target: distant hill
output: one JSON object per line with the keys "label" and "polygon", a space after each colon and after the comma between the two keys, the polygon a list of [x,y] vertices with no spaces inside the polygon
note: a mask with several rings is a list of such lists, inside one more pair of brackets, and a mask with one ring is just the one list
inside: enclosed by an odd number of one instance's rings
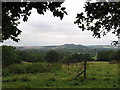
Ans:
{"label": "distant hill", "polygon": [[41,46],[16,46],[16,49],[20,50],[33,49],[40,49],[44,47]]}
{"label": "distant hill", "polygon": [[90,45],[92,46],[87,46],[92,49],[103,50],[116,50],[114,51],[118,50],[118,46],[110,45]]}
{"label": "distant hill", "polygon": [[100,50],[117,50],[117,46],[111,45],[94,45],[86,46],[82,45],[68,44],[63,44],[65,45],[51,46],[22,46],[18,47],[20,46],[15,47],[19,50],[32,50],[30,49],[35,50],[40,50],[44,51],[53,50],[63,51],[76,52],[90,52],[90,53],[99,51]]}
{"label": "distant hill", "polygon": [[83,50],[89,48],[86,46],[81,45],[69,44],[64,44],[66,45],[53,46],[22,46],[18,47],[20,46],[15,47],[19,50],[23,50],[32,49],[47,50],[64,50],[65,49],[70,50],[74,50],[79,49]]}
{"label": "distant hill", "polygon": [[112,48],[110,49],[115,48],[119,48],[117,46],[111,45],[92,45],[88,47],[91,48]]}
{"label": "distant hill", "polygon": [[116,49],[119,47],[112,45],[95,45],[85,46],[81,45],[69,44],[63,44],[65,45],[60,45],[56,46],[58,45],[54,46],[16,46],[16,48],[21,50],[26,49],[81,49],[79,48],[83,49],[94,48],[105,48],[112,49]]}

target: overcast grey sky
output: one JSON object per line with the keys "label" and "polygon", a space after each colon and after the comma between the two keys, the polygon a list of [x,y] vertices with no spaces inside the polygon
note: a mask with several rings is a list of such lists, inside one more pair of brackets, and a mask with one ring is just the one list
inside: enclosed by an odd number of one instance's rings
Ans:
{"label": "overcast grey sky", "polygon": [[92,36],[92,32],[88,31],[86,31],[82,32],[74,23],[77,13],[84,11],[83,6],[84,8],[85,1],[83,0],[65,0],[65,2],[61,5],[66,7],[66,10],[68,14],[67,16],[64,16],[63,20],[59,20],[61,19],[58,17],[54,17],[50,11],[48,11],[43,15],[41,15],[37,14],[36,10],[34,9],[33,8],[32,13],[28,19],[28,22],[24,22],[21,20],[20,19],[21,23],[18,27],[21,31],[22,29],[22,34],[19,36],[20,40],[17,44],[16,42],[9,40],[6,41],[2,44],[6,44],[16,46],[22,45],[23,46],[38,46],[55,45],[71,44],[75,43],[73,44],[91,45],[101,45],[110,44],[112,40],[117,40],[117,37],[116,37],[110,33],[100,39],[97,39]]}

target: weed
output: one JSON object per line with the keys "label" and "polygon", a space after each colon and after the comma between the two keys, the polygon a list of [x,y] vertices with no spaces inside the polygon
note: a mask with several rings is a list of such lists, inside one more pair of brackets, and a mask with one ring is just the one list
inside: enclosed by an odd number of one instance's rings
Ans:
{"label": "weed", "polygon": [[92,78],[90,79],[92,80],[96,80],[96,78],[94,77]]}
{"label": "weed", "polygon": [[53,77],[52,76],[49,80],[48,78],[48,81],[55,81],[57,80]]}
{"label": "weed", "polygon": [[24,75],[22,76],[20,76],[19,81],[24,81],[22,82],[27,81],[31,81],[29,77]]}
{"label": "weed", "polygon": [[108,78],[106,78],[102,81],[110,81],[112,79]]}
{"label": "weed", "polygon": [[74,86],[78,86],[79,84],[79,82],[74,82],[73,84]]}
{"label": "weed", "polygon": [[[28,85],[21,85],[17,88],[23,88],[23,89],[26,88],[30,88],[28,89],[32,88]],[[25,90],[26,90],[27,89],[25,89]]]}

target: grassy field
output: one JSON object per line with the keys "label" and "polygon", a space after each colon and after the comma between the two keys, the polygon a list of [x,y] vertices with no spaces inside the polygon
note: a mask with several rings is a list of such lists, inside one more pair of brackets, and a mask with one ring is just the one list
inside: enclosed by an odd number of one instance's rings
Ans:
{"label": "grassy field", "polygon": [[87,78],[85,79],[84,80],[83,75],[75,79],[75,77],[82,68],[83,64],[79,63],[77,63],[77,67],[76,68],[76,64],[70,66],[69,71],[67,65],[62,65],[62,69],[54,71],[39,73],[34,74],[28,73],[24,74],[20,74],[5,76],[3,76],[3,80],[2,87],[5,88],[118,88],[118,64],[109,64],[109,62],[104,62],[94,61],[90,61],[92,62],[87,62]]}

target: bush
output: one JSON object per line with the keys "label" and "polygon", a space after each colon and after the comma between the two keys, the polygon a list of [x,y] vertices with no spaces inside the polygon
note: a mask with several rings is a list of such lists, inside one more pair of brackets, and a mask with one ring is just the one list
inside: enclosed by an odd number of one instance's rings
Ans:
{"label": "bush", "polygon": [[24,81],[22,82],[26,81],[30,81],[30,78],[28,76],[24,75],[23,75],[19,77],[19,81]]}
{"label": "bush", "polygon": [[60,65],[62,64],[56,63],[35,63],[27,64],[29,63],[26,63],[22,64],[15,64],[11,65],[7,68],[3,70],[3,76],[6,76],[12,74],[17,74],[32,73],[32,74],[39,73],[48,72],[56,70],[60,70],[62,66]]}
{"label": "bush", "polygon": [[55,70],[61,70],[62,68],[62,64],[60,63],[52,63],[51,67],[52,65],[52,68],[50,69]]}
{"label": "bush", "polygon": [[21,63],[20,57],[17,50],[16,51],[15,47],[9,46],[2,46],[2,64],[3,68],[8,66],[12,64]]}
{"label": "bush", "polygon": [[53,77],[52,76],[49,80],[48,78],[48,81],[55,81],[57,80]]}
{"label": "bush", "polygon": [[2,71],[2,75],[5,76],[9,76],[10,74],[10,73],[9,69],[3,69]]}

